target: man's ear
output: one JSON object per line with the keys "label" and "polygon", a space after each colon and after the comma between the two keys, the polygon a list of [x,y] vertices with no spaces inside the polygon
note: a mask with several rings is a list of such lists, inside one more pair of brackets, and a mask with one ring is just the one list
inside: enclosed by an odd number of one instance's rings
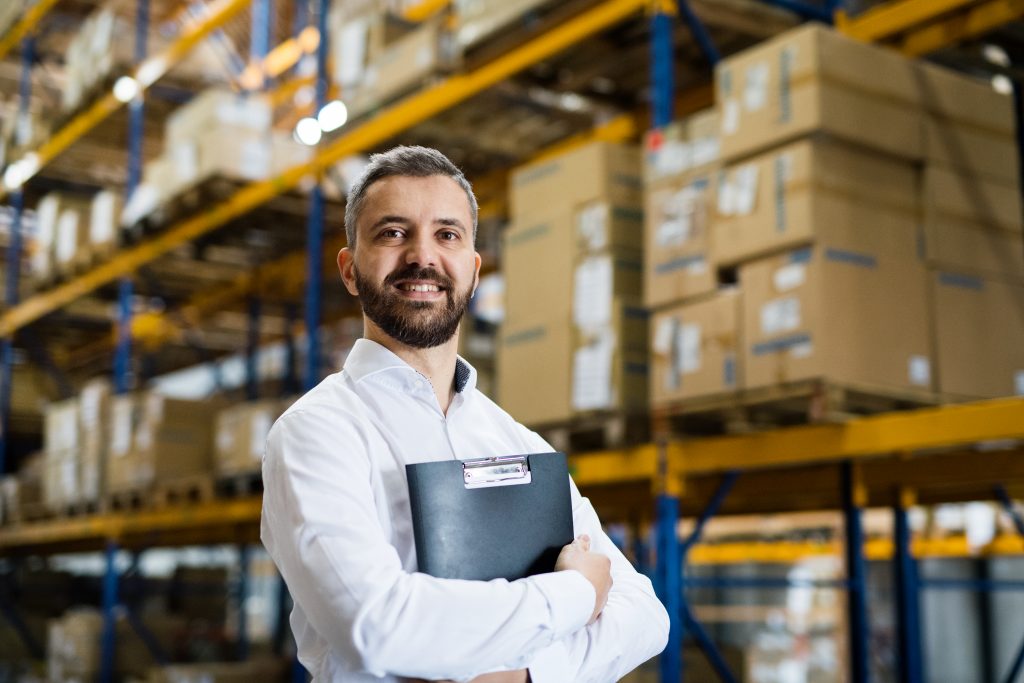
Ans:
{"label": "man's ear", "polygon": [[480,283],[480,274],[482,263],[482,258],[478,252],[474,252],[475,265],[474,276],[474,282],[472,292],[472,296],[475,296],[475,293]]}
{"label": "man's ear", "polygon": [[337,258],[337,263],[342,280],[345,287],[351,295],[356,296],[360,295],[356,284],[355,273],[354,252],[348,247],[344,247],[339,252]]}

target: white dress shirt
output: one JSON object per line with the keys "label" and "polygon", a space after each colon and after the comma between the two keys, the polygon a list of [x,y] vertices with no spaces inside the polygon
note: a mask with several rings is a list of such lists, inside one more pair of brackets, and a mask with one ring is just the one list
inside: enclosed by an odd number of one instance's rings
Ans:
{"label": "white dress shirt", "polygon": [[475,388],[476,370],[459,358],[455,395],[445,416],[428,379],[378,343],[362,339],[355,343],[342,371],[332,375],[292,405],[270,431],[263,465],[264,493],[260,535],[295,600],[291,620],[301,662],[320,683],[395,682],[407,677],[464,681],[490,671],[529,668],[533,683],[613,682],[664,648],[668,633],[668,616],[646,577],[638,573],[603,532],[593,506],[571,485],[575,536],[590,534],[592,550],[611,557],[613,586],[600,618],[588,627],[596,596],[591,583],[578,571],[560,571],[509,582],[439,579],[418,572],[405,471],[406,463],[549,452],[553,450],[541,437],[519,424]]}

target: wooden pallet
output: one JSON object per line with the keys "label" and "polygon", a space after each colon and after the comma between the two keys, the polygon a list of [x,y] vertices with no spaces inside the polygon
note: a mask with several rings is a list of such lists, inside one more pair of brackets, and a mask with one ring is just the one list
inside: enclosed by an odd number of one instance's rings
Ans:
{"label": "wooden pallet", "polygon": [[217,494],[222,497],[231,498],[241,498],[260,494],[263,490],[263,485],[261,471],[257,470],[219,475],[217,482]]}
{"label": "wooden pallet", "polygon": [[894,411],[914,409],[943,403],[943,397],[931,391],[898,390],[889,388],[830,382],[821,378],[681,401],[652,410],[652,427],[655,434],[667,436],[678,435],[734,434],[795,425],[841,423],[856,417]]}
{"label": "wooden pallet", "polygon": [[62,519],[88,516],[102,513],[107,510],[107,500],[89,500],[87,501],[78,501],[71,503],[65,503],[55,508],[51,509],[50,516]]}
{"label": "wooden pallet", "polygon": [[135,488],[127,488],[115,491],[108,492],[105,499],[106,509],[112,512],[133,512],[142,510],[150,506],[150,490],[146,487],[139,487]]}
{"label": "wooden pallet", "polygon": [[158,482],[153,485],[151,500],[153,506],[160,508],[186,505],[211,501],[215,496],[215,490],[214,481],[211,476],[204,474]]}
{"label": "wooden pallet", "polygon": [[625,414],[614,412],[600,412],[579,417],[567,422],[538,426],[534,428],[556,451],[572,453],[618,448],[645,442],[650,438],[649,418],[643,414]]}

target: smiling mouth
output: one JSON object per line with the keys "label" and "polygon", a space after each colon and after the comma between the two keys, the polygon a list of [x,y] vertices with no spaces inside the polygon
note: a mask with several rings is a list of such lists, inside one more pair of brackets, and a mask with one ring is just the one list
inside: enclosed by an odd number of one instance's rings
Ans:
{"label": "smiling mouth", "polygon": [[439,292],[443,290],[440,286],[433,284],[400,283],[399,283],[395,286],[402,291],[415,292]]}

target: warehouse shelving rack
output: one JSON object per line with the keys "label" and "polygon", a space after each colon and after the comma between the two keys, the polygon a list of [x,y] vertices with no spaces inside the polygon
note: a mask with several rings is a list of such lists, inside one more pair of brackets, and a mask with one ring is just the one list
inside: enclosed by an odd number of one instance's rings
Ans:
{"label": "warehouse shelving rack", "polygon": [[[661,443],[573,458],[574,477],[581,487],[595,492],[633,482],[655,492],[657,499],[657,584],[673,618],[670,646],[662,658],[662,680],[675,681],[682,676],[680,656],[684,632],[691,631],[724,680],[733,679],[686,602],[684,587],[697,584],[678,571],[693,554],[705,522],[719,512],[792,508],[794,491],[816,507],[841,507],[845,515],[847,579],[836,585],[849,593],[851,680],[866,681],[866,607],[864,597],[864,541],[860,521],[861,508],[870,503],[893,506],[897,523],[892,555],[897,569],[901,666],[904,680],[922,681],[917,596],[920,588],[940,585],[917,577],[905,511],[914,502],[998,497],[1011,512],[1010,495],[1024,496],[1024,459],[1019,446],[991,452],[976,447],[995,441],[1024,439],[1024,400],[1005,400],[865,418],[841,425],[812,426],[744,436]],[[5,339],[3,372],[10,373],[10,341],[14,332],[83,295],[126,275],[179,245],[207,234],[324,170],[344,156],[369,149],[543,59],[644,10],[649,10],[652,34],[652,109],[655,126],[672,120],[672,14],[683,18],[711,63],[717,60],[717,49],[685,0],[674,5],[643,0],[607,0],[472,72],[453,76],[407,98],[320,148],[314,160],[267,182],[250,184],[201,215],[179,222],[161,235],[117,254],[112,260],[60,286],[17,303],[15,286],[8,285],[8,309],[0,317],[0,333]],[[255,542],[258,537],[259,497],[168,510],[42,522],[0,529],[0,548],[7,554],[102,550],[106,553],[104,662],[109,666],[113,644],[110,616],[117,596],[116,550],[169,545]],[[898,0],[853,19],[837,14],[839,28],[850,35],[877,42],[892,39],[907,54],[923,54],[1024,15],[1024,8],[1009,0]],[[282,259],[235,283],[228,291],[206,296],[204,305],[214,307],[226,298],[251,296],[250,319],[259,320],[259,286],[270,276],[306,275],[307,330],[316,328],[322,247],[322,198],[314,191],[310,212],[306,257]],[[161,70],[145,71],[146,61],[134,73],[143,90],[194,45],[249,4],[250,0],[226,0],[168,51]],[[130,290],[122,286],[117,386],[126,387],[129,341],[141,337],[157,342],[170,335],[170,326],[158,314],[131,321],[127,303]],[[32,159],[31,176],[120,105],[107,96],[59,131]],[[0,42],[0,55],[21,41],[30,64],[30,33],[57,0],[40,0]],[[621,117],[594,134],[615,139],[633,136],[639,127],[634,117]],[[768,3],[799,10],[803,17],[828,19],[840,3],[832,2],[825,13],[792,0],[778,0]],[[318,46],[317,104],[326,101],[325,39]],[[699,513],[695,531],[682,541],[675,532],[680,513]],[[430,0],[409,9],[409,18],[425,18],[448,3]],[[313,347],[304,375],[307,388],[317,380],[319,352]],[[266,57],[268,44],[254,33],[253,56]],[[321,1],[319,35],[325,36],[325,2]],[[250,362],[250,397],[255,395],[254,364]],[[693,500],[711,500],[704,510],[693,509]],[[11,198],[17,207],[22,199],[19,187]],[[1024,665],[1024,646],[1013,670]],[[132,140],[139,140],[142,132],[132,125]],[[1018,530],[1024,532],[1024,522],[1014,513]],[[18,262],[14,243],[8,261]],[[992,589],[993,584],[962,587]],[[250,336],[250,361],[256,337]],[[962,449],[938,454],[934,449]]]}

